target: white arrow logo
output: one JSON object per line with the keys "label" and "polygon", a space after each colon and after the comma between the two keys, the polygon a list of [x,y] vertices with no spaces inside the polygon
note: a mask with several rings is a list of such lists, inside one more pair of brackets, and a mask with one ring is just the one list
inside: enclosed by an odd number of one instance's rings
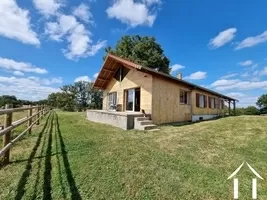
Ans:
{"label": "white arrow logo", "polygon": [[[252,180],[252,199],[255,200],[257,199],[257,180],[258,179],[254,178]],[[238,199],[238,179],[236,178],[234,178],[234,199]],[[240,170],[243,167],[244,163],[244,162],[227,178],[229,179],[233,178]],[[246,161],[246,164],[256,177],[257,177],[262,180],[264,179],[258,174],[260,173],[257,173],[255,169],[253,169]]]}

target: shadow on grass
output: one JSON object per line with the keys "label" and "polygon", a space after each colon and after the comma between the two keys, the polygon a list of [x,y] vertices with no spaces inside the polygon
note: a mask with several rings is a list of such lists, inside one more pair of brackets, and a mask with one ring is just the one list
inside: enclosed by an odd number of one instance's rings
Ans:
{"label": "shadow on grass", "polygon": [[82,199],[80,195],[79,191],[76,185],[76,183],[71,170],[69,161],[67,153],[65,146],[65,144],[61,133],[60,126],[57,114],[55,113],[56,132],[57,133],[59,137],[59,141],[61,149],[63,159],[63,163],[66,171],[69,188],[71,192],[71,199],[80,200]]}
{"label": "shadow on grass", "polygon": [[[26,162],[29,160],[27,159],[21,159],[23,160],[19,160],[11,161],[10,164],[15,164],[19,163]],[[44,158],[48,157],[45,155],[41,155],[43,156],[36,156],[32,159],[35,160]],[[51,156],[54,156],[58,154],[61,154],[61,152],[56,152],[58,153],[52,153]]]}
{"label": "shadow on grass", "polygon": [[43,199],[45,200],[49,200],[52,198],[51,193],[51,175],[52,167],[51,163],[52,145],[52,137],[53,129],[54,117],[55,113],[53,111],[52,116],[52,118],[48,133],[48,140],[46,153],[45,162],[44,180],[43,189]]}
{"label": "shadow on grass", "polygon": [[[60,156],[58,155],[59,149],[59,145],[57,130],[54,136],[56,144],[55,143],[56,149],[56,155],[58,167],[58,176],[62,191],[63,199],[66,199],[66,189],[64,184],[63,183],[62,172],[61,167]],[[56,131],[57,129],[57,125],[58,127],[57,123],[54,123],[55,127],[55,129]],[[57,121],[58,123],[58,120]]]}
{"label": "shadow on grass", "polygon": [[[26,184],[32,171],[33,160],[38,158],[35,180],[33,191],[33,195],[31,197],[32,200],[37,199],[38,185],[42,183],[43,195],[42,200],[48,200],[52,199],[52,185],[51,187],[52,179],[52,164],[51,160],[53,155],[56,155],[57,161],[57,167],[53,166],[53,167],[57,168],[62,192],[63,199],[67,199],[66,189],[63,182],[63,174],[61,170],[63,166],[66,173],[66,177],[71,195],[71,199],[80,200],[82,199],[77,187],[76,183],[71,170],[69,161],[65,145],[60,128],[58,117],[56,113],[52,111],[47,118],[44,126],[42,130],[39,135],[34,147],[28,159],[24,160],[13,161],[13,163],[27,162],[25,169],[19,181],[17,188],[17,193],[15,199],[19,200],[23,198],[26,190]],[[44,166],[43,183],[40,180],[40,173],[42,166],[42,158],[44,158]],[[53,133],[55,134],[54,137],[56,149],[56,153],[52,153]],[[36,156],[37,151],[40,147],[40,155]],[[63,165],[61,164],[60,159],[60,154],[62,155]],[[40,144],[42,140],[42,145]]]}
{"label": "shadow on grass", "polygon": [[[15,199],[22,199],[23,196],[25,192],[25,186],[32,170],[32,163],[37,151],[39,146],[40,146],[41,140],[43,136],[43,135],[46,130],[51,114],[50,112],[49,115],[46,120],[45,124],[42,130],[39,135],[34,147],[33,148],[31,153],[28,159],[28,161],[26,165],[25,169],[19,181],[17,188],[17,193]],[[52,121],[51,119],[51,121],[50,124]]]}

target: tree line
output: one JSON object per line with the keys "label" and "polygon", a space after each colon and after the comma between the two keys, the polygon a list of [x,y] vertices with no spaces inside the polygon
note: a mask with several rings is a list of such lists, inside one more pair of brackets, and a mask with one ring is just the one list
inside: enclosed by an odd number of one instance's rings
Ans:
{"label": "tree line", "polygon": [[92,88],[93,84],[92,82],[80,81],[79,82],[75,82],[74,84],[65,85],[60,88],[62,90],[59,92],[50,94],[47,99],[47,104],[52,107],[61,109],[65,111],[83,111],[89,108],[90,109],[101,109],[102,107],[102,101],[103,95],[101,90],[94,89]]}
{"label": "tree line", "polygon": [[0,96],[0,108],[3,109],[4,109],[6,104],[12,105],[14,107],[12,108],[22,107],[24,105],[40,105],[47,104],[47,100],[45,99],[46,100],[33,101],[18,99],[16,96],[12,95],[4,95]]}

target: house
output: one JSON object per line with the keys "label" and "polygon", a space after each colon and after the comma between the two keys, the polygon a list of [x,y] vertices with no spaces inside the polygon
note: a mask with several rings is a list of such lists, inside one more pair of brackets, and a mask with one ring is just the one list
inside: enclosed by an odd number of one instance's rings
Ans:
{"label": "house", "polygon": [[94,88],[103,90],[103,107],[101,111],[97,110],[88,110],[87,116],[89,120],[111,124],[126,129],[135,128],[134,121],[135,117],[142,117],[144,113],[150,117],[153,124],[159,124],[175,122],[192,121],[204,120],[213,118],[223,114],[224,103],[227,102],[230,111],[231,102],[235,107],[236,100],[232,98],[216,92],[183,80],[180,73],[178,78],[165,74],[144,66],[139,65],[130,61],[111,54],[108,54],[100,71],[93,85]]}

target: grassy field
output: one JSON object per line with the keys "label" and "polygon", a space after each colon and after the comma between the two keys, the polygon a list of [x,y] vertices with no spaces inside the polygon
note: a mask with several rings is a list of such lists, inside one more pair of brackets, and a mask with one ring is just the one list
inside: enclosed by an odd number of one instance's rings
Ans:
{"label": "grassy field", "polygon": [[[90,122],[85,119],[84,113],[70,113],[56,112],[43,119],[41,125],[37,127],[32,135],[28,136],[12,149],[12,163],[0,169],[0,199],[119,199],[179,199],[222,200],[233,199],[232,180],[226,179],[242,162],[246,161],[256,169],[265,180],[258,180],[258,199],[267,199],[267,186],[266,182],[267,176],[267,117],[252,117],[246,116],[232,117],[181,126],[175,124],[161,127],[159,132],[124,131],[110,126]],[[251,199],[251,180],[253,176],[245,166],[238,177],[240,185],[240,199]]]}
{"label": "grassy field", "polygon": [[[21,119],[25,117],[27,117],[28,113],[28,112],[26,109],[25,111],[15,112],[12,114],[12,121],[14,122]],[[23,131],[27,128],[27,123],[25,123],[23,124],[12,131],[12,138],[14,138]],[[3,126],[4,124],[5,115],[0,115],[0,126]],[[0,147],[2,147],[2,140],[0,140]],[[33,114],[34,113],[37,111],[33,110]],[[34,117],[33,121],[35,119]]]}

